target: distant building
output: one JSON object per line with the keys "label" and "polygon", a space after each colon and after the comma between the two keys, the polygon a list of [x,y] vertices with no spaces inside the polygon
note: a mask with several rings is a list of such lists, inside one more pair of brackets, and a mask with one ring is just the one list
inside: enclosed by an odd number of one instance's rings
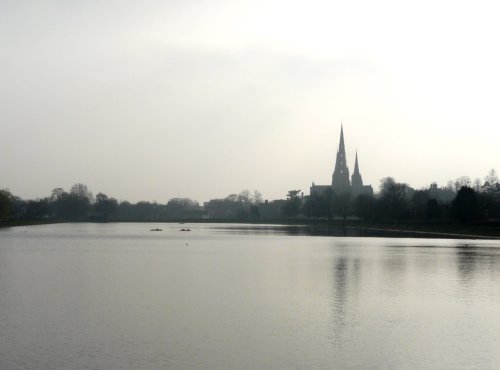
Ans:
{"label": "distant building", "polygon": [[354,172],[350,180],[349,175],[349,170],[347,166],[343,129],[341,125],[341,129],[339,147],[337,153],[335,168],[332,177],[332,181],[331,185],[316,185],[313,183],[310,189],[310,195],[319,194],[323,194],[327,189],[331,189],[337,194],[350,193],[353,198],[361,194],[373,195],[373,189],[371,185],[364,185],[359,169],[358,158],[357,151],[356,154]]}
{"label": "distant building", "polygon": [[438,201],[446,203],[450,202],[455,198],[456,194],[453,190],[453,189],[449,187],[445,187],[439,188],[437,184],[436,183],[432,183],[429,188],[428,194],[430,199],[434,199]]}

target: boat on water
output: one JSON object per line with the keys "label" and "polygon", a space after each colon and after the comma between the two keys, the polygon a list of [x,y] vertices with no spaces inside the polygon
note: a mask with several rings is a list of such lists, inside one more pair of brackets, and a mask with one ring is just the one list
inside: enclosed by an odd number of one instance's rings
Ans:
{"label": "boat on water", "polygon": [[150,229],[150,231],[164,231],[162,229],[158,228],[152,228],[154,229]]}

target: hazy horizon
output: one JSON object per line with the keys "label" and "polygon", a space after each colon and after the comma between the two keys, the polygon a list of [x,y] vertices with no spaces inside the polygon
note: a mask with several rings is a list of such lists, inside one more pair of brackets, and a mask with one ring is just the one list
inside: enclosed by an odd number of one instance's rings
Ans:
{"label": "hazy horizon", "polygon": [[341,126],[343,121],[348,164],[352,174],[356,148],[363,181],[378,190],[380,179],[389,175],[418,189],[435,181],[442,186],[460,176],[483,179],[491,168],[500,169],[500,113],[496,107],[500,98],[500,53],[496,46],[500,27],[496,19],[500,5],[481,0],[473,5],[448,1],[424,1],[414,5],[393,1],[372,2],[198,1],[171,2],[157,1],[134,2],[129,0],[101,2],[26,1],[22,2],[0,0],[0,188],[7,188],[23,198],[45,197],[57,186],[67,190],[75,183],[85,183],[93,193],[102,192],[121,200],[165,202],[172,197],[188,197],[201,202],[246,190],[259,190],[265,199],[284,198],[289,189],[300,189],[308,195],[311,183],[330,184]]}

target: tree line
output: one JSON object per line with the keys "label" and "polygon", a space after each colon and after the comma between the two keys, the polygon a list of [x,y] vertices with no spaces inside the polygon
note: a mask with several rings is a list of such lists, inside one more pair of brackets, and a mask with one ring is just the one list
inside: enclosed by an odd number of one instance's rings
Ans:
{"label": "tree line", "polygon": [[286,200],[264,201],[260,192],[244,190],[238,194],[231,194],[221,199],[213,199],[201,206],[194,200],[187,198],[174,198],[165,203],[141,201],[136,203],[120,201],[103,193],[94,196],[85,184],[77,183],[67,191],[61,188],[55,188],[49,196],[34,200],[24,200],[5,189],[0,191],[0,221],[17,221],[21,222],[36,221],[159,221],[190,220],[206,218],[213,220],[264,221],[291,219],[314,220],[361,220],[367,223],[408,221],[451,221],[463,223],[480,222],[493,219],[500,220],[500,182],[495,171],[491,170],[483,181],[460,177],[443,188],[432,183],[428,188],[416,189],[405,183],[398,182],[392,177],[382,178],[379,191],[374,195],[362,194],[354,198],[350,193],[337,194],[331,189],[326,189],[323,193],[304,196],[300,190],[289,190]]}
{"label": "tree line", "polygon": [[427,188],[417,190],[405,183],[398,182],[392,177],[382,178],[379,192],[374,195],[361,194],[353,198],[350,193],[337,194],[330,188],[319,194],[313,194],[308,197],[302,197],[299,190],[288,191],[286,203],[282,206],[282,215],[288,218],[337,219],[344,219],[353,218],[368,222],[431,221],[454,221],[462,223],[478,222],[495,219],[500,221],[500,182],[495,171],[491,170],[482,182],[478,180],[472,181],[468,176],[461,177],[441,188],[434,183]]}
{"label": "tree line", "polygon": [[110,220],[117,221],[165,221],[179,219],[199,218],[203,211],[197,202],[188,198],[172,198],[165,204],[154,202],[141,201],[134,204],[127,201],[120,201],[103,193],[98,193],[95,197],[85,184],[77,183],[72,186],[69,191],[59,188],[55,188],[50,195],[44,198],[35,200],[25,200],[13,195],[8,190],[0,190],[0,220],[21,221],[106,221]]}

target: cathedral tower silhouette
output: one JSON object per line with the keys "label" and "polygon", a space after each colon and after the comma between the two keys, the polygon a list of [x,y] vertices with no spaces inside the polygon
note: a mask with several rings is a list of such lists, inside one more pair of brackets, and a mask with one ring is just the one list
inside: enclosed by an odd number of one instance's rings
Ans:
{"label": "cathedral tower silhouette", "polygon": [[339,147],[337,152],[336,161],[334,172],[332,176],[332,187],[334,191],[338,193],[342,193],[349,192],[350,190],[349,170],[346,163],[346,157],[344,141],[343,129],[343,125],[341,125],[341,131],[340,138]]}
{"label": "cathedral tower silhouette", "polygon": [[354,171],[351,178],[352,182],[350,181],[349,170],[347,164],[344,139],[343,124],[341,125],[340,139],[336,157],[335,167],[333,172],[331,185],[316,185],[313,183],[310,189],[310,194],[321,194],[328,189],[332,190],[338,195],[346,193],[350,193],[353,198],[361,194],[366,194],[373,195],[373,188],[369,185],[363,185],[362,177],[359,169],[358,154],[357,149],[356,152]]}
{"label": "cathedral tower silhouette", "polygon": [[359,194],[363,192],[363,184],[362,177],[359,171],[358,158],[358,154],[356,150],[355,166],[354,171],[352,175],[351,180],[351,184],[352,190],[351,188],[352,193],[357,194]]}

